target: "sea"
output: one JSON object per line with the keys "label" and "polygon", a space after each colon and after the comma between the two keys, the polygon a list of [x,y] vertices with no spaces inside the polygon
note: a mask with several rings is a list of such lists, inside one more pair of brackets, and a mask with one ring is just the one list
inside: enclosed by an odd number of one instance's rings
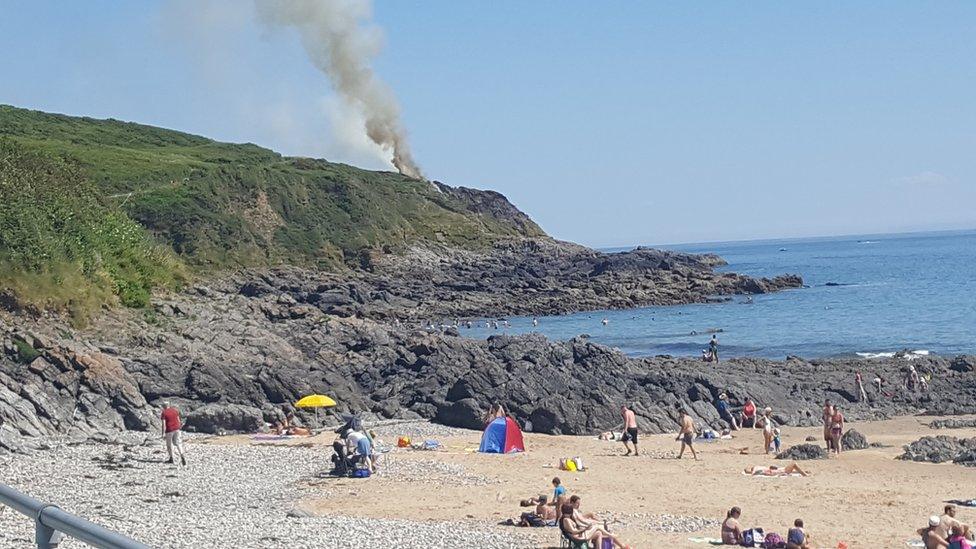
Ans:
{"label": "sea", "polygon": [[[719,339],[720,357],[744,356],[782,359],[789,355],[811,358],[855,356],[878,357],[909,349],[914,355],[936,354],[941,355],[976,354],[976,230],[964,231],[750,241],[659,246],[654,247],[694,253],[717,253],[729,263],[720,270],[767,278],[786,273],[800,274],[804,280],[804,288],[754,296],[735,296],[729,302],[586,312],[566,315],[537,317],[538,325],[534,325],[532,317],[509,317],[495,328],[480,322],[470,329],[462,329],[462,335],[483,338],[502,333],[516,334],[538,332],[558,341],[585,334],[596,342],[615,347],[632,356],[700,356],[714,332]],[[621,251],[629,248],[616,248],[603,251]]]}

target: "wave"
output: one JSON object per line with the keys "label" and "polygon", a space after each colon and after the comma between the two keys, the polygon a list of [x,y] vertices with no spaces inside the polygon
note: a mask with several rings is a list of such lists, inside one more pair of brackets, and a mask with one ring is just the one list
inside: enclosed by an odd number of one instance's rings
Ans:
{"label": "wave", "polygon": [[878,358],[893,358],[897,356],[901,356],[907,360],[913,360],[921,357],[928,356],[931,354],[929,350],[920,349],[922,350],[899,351],[895,352],[857,352],[855,353],[858,357],[871,359]]}

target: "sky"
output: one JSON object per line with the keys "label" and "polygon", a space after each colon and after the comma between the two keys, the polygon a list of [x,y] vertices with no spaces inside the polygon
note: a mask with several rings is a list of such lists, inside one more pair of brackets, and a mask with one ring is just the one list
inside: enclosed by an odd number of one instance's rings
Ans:
{"label": "sky", "polygon": [[[428,177],[451,185],[498,190],[531,216],[552,236],[598,247],[808,236],[976,228],[976,2],[654,2],[375,0],[372,21],[384,42],[373,68],[397,96],[415,157]],[[85,1],[4,0],[0,29],[0,103],[61,113],[137,121],[235,142],[253,142],[286,154],[320,157],[376,169],[391,169],[348,135],[350,121],[326,77],[309,60],[295,31],[263,25],[247,0]]]}

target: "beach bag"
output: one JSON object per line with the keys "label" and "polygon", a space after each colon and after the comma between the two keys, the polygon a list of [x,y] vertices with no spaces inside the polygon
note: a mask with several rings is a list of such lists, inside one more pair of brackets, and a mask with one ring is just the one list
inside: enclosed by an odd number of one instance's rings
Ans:
{"label": "beach bag", "polygon": [[770,533],[766,534],[762,545],[763,549],[785,549],[786,543],[780,535],[771,531]]}
{"label": "beach bag", "polygon": [[572,461],[574,462],[578,471],[584,471],[585,467],[581,458],[577,456],[578,457],[574,457]]}
{"label": "beach bag", "polygon": [[368,468],[359,468],[353,471],[353,478],[366,478],[370,477],[371,473]]}
{"label": "beach bag", "polygon": [[397,442],[397,446],[401,448],[405,448],[410,447],[411,442],[410,437],[406,436],[403,436],[399,437]]}
{"label": "beach bag", "polygon": [[573,472],[577,471],[577,467],[575,462],[571,459],[565,458],[561,460],[561,469],[566,471]]}
{"label": "beach bag", "polygon": [[747,547],[752,547],[761,546],[765,538],[762,528],[754,528],[745,531],[743,534],[743,539],[742,546]]}
{"label": "beach bag", "polygon": [[602,539],[601,548],[599,549],[614,549],[614,547],[613,540],[609,538],[606,537]]}

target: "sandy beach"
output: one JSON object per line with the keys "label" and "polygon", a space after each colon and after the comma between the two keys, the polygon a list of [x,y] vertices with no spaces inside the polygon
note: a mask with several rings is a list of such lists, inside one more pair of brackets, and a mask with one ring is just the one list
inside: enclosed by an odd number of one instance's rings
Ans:
{"label": "sandy beach", "polygon": [[[427,482],[405,481],[389,475],[364,481],[336,480],[329,497],[310,498],[303,504],[318,513],[350,513],[371,517],[396,517],[420,521],[467,520],[496,523],[520,514],[519,500],[550,491],[550,478],[560,476],[570,493],[581,495],[585,509],[620,521],[610,527],[634,547],[705,547],[688,539],[692,537],[718,537],[718,526],[703,531],[667,532],[668,515],[678,524],[694,524],[696,517],[718,521],[733,504],[743,508],[743,524],[784,534],[795,518],[802,517],[817,547],[833,548],[843,541],[850,547],[905,547],[930,514],[941,512],[944,500],[976,498],[976,470],[956,465],[896,461],[904,445],[926,435],[975,436],[976,430],[935,431],[924,424],[934,418],[903,417],[892,420],[851,425],[873,442],[886,447],[848,452],[832,459],[800,462],[810,477],[756,478],[741,474],[744,467],[778,462],[762,454],[761,431],[740,431],[734,439],[699,445],[701,461],[674,459],[679,448],[672,435],[643,436],[640,457],[623,457],[620,443],[600,441],[593,437],[560,437],[526,434],[526,454],[501,456],[475,453],[479,433],[441,439],[446,448],[443,452],[396,452],[389,458],[395,462],[430,460],[462,467],[467,475],[488,480],[484,485],[467,486],[433,479]],[[784,448],[820,434],[818,428],[783,428]],[[589,470],[572,473],[551,468],[561,457],[582,456]],[[543,533],[533,532],[540,546],[555,545],[559,538],[554,528]],[[976,510],[960,510],[962,521],[976,521]],[[516,528],[498,526],[502,531]]]}
{"label": "sandy beach", "polygon": [[[699,445],[701,461],[674,459],[678,448],[671,435],[643,436],[640,457],[623,457],[620,443],[580,437],[525,434],[525,454],[497,455],[476,453],[480,433],[413,421],[377,428],[380,438],[392,443],[398,434],[437,439],[444,447],[440,451],[391,450],[380,473],[368,479],[327,478],[332,434],[272,441],[246,436],[188,436],[189,469],[161,464],[166,455],[158,438],[132,432],[142,438],[126,445],[64,444],[30,455],[5,454],[0,461],[6,483],[156,547],[418,547],[526,548],[559,546],[556,528],[521,528],[499,524],[523,511],[518,500],[551,491],[550,479],[559,475],[570,493],[581,495],[584,508],[611,519],[611,529],[634,548],[692,548],[709,546],[690,538],[716,538],[727,508],[740,505],[743,525],[783,533],[796,517],[803,518],[817,548],[834,549],[843,541],[851,548],[906,547],[927,516],[941,511],[944,500],[976,498],[976,469],[953,465],[897,461],[902,445],[926,435],[976,436],[976,429],[933,430],[926,425],[932,417],[905,417],[850,425],[884,447],[849,452],[832,459],[800,462],[811,477],[755,478],[741,473],[746,466],[778,462],[761,454],[761,432],[741,431],[735,439]],[[32,524],[18,514],[0,512],[0,547],[31,548]],[[801,443],[819,428],[783,428],[783,446]],[[553,468],[561,457],[582,456],[588,471],[572,473]],[[959,518],[976,523],[976,510],[960,508]]]}

